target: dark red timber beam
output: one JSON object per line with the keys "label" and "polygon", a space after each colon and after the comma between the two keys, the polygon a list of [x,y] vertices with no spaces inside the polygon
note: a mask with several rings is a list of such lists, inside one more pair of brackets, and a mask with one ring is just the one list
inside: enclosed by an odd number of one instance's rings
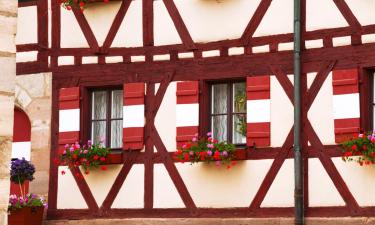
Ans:
{"label": "dark red timber beam", "polygon": [[195,43],[194,42],[182,18],[173,0],[163,0],[164,3],[171,18],[180,37],[185,47],[190,50],[196,49]]}
{"label": "dark red timber beam", "polygon": [[115,17],[113,22],[107,35],[102,47],[101,52],[103,53],[107,53],[119,29],[129,7],[132,1],[133,0],[123,0],[120,7],[118,12]]}
{"label": "dark red timber beam", "polygon": [[242,42],[245,46],[248,45],[256,30],[260,24],[263,18],[266,13],[272,2],[272,0],[262,0],[254,13],[245,30],[241,38]]}
{"label": "dark red timber beam", "polygon": [[99,51],[99,46],[96,38],[86,18],[83,13],[77,5],[73,5],[72,8],[72,10],[83,33],[89,46],[90,46],[92,52],[94,53],[98,53]]}
{"label": "dark red timber beam", "polygon": [[348,5],[345,1],[346,0],[333,0],[339,10],[352,29],[353,31],[353,35],[352,33],[351,38],[352,44],[361,44],[361,40],[360,33],[362,29],[362,27],[358,20],[353,13]]}
{"label": "dark red timber beam", "polygon": [[142,15],[143,21],[142,19],[143,35],[143,45],[146,46],[153,46],[154,44],[154,18],[153,5],[154,1],[152,0],[142,0]]}

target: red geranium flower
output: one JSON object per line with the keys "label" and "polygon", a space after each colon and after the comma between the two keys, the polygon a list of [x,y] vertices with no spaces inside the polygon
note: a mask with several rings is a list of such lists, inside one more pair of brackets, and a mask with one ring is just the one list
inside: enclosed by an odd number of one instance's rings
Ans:
{"label": "red geranium flower", "polygon": [[105,171],[106,169],[107,171],[107,167],[105,166],[101,166],[101,170]]}
{"label": "red geranium flower", "polygon": [[100,160],[101,162],[102,160],[102,162],[106,160],[106,158],[105,157],[101,157]]}
{"label": "red geranium flower", "polygon": [[98,160],[99,158],[99,156],[98,155],[94,155],[93,158],[94,160]]}
{"label": "red geranium flower", "polygon": [[355,145],[354,145],[350,148],[355,151],[357,150],[357,146]]}
{"label": "red geranium flower", "polygon": [[66,173],[63,169],[61,172],[62,175],[65,175]]}

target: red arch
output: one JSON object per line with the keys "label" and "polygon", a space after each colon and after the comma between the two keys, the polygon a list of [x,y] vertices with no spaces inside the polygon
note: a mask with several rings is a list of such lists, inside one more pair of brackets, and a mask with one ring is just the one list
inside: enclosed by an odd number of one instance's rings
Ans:
{"label": "red arch", "polygon": [[31,124],[29,119],[26,113],[22,110],[18,108],[15,108],[14,111],[14,118],[13,137],[13,142],[27,142],[31,140]]}

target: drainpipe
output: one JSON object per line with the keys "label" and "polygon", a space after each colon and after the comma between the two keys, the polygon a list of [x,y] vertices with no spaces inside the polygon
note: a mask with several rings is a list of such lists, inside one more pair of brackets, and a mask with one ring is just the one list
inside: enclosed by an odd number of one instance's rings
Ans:
{"label": "drainpipe", "polygon": [[304,225],[304,210],[303,187],[303,167],[301,141],[301,58],[300,60],[301,54],[301,0],[294,0],[294,163],[295,185],[294,195],[295,199],[295,225]]}

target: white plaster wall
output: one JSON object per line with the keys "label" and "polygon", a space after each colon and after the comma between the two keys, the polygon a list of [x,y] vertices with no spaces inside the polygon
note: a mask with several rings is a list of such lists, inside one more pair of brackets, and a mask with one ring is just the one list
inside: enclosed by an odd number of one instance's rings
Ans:
{"label": "white plaster wall", "polygon": [[184,208],[185,206],[180,196],[179,195],[175,185],[174,184],[165,167],[164,164],[155,164],[154,167],[154,200],[153,204],[154,208]]}
{"label": "white plaster wall", "polygon": [[32,6],[28,7],[24,7],[18,8],[17,29],[16,40],[16,45],[32,43],[37,43],[37,11],[36,6]]}
{"label": "white plaster wall", "polygon": [[250,160],[240,162],[229,170],[224,165],[219,168],[215,165],[202,163],[191,165],[187,163],[181,164],[176,164],[179,172],[181,175],[197,207],[214,207],[218,208],[229,207],[248,207],[258,190],[266,174],[270,167],[272,160]]}
{"label": "white plaster wall", "polygon": [[[222,1],[210,0],[192,0],[188,1],[184,0],[175,0],[175,3],[194,41],[199,42],[205,42],[229,39],[233,39],[241,37],[242,34],[256,9],[259,4],[260,0],[226,0]],[[157,26],[156,29],[160,29]]]}
{"label": "white plaster wall", "polygon": [[292,104],[275,76],[271,76],[271,147],[281,147],[285,141],[288,134],[293,125],[293,108]]}
{"label": "white plaster wall", "polygon": [[[317,96],[308,113],[308,118],[310,121],[312,126],[316,132],[323,144],[328,145],[335,144],[334,128],[333,109],[333,102],[332,97],[333,93],[332,80],[332,73],[330,73],[324,83]],[[309,73],[307,77],[308,81],[308,86],[310,86],[315,78],[317,73]]]}
{"label": "white plaster wall", "polygon": [[269,8],[263,18],[259,26],[254,34],[254,37],[273,35],[276,34],[293,33],[293,0],[273,0]]}
{"label": "white plaster wall", "polygon": [[[176,82],[171,82],[168,87],[164,98],[155,119],[155,125],[164,144],[168,151],[176,151]],[[156,92],[159,85],[158,85],[155,89]]]}
{"label": "white plaster wall", "polygon": [[345,0],[345,1],[348,5],[360,23],[364,26],[364,25],[368,25],[375,24],[375,15],[373,11],[375,7],[375,1],[371,0],[360,0],[362,1],[354,0]]}
{"label": "white plaster wall", "polygon": [[360,206],[375,206],[375,165],[367,166],[360,166],[354,162],[347,163],[342,161],[341,157],[337,158],[333,158],[333,161],[340,174],[344,180],[354,197]]}
{"label": "white plaster wall", "polygon": [[283,164],[273,182],[260,207],[292,207],[294,204],[294,164],[293,159],[286,159]]}
{"label": "white plaster wall", "polygon": [[112,205],[112,208],[144,208],[144,165],[138,164],[133,165],[118,194]]}
{"label": "white plaster wall", "polygon": [[333,1],[321,0],[307,0],[306,3],[307,6],[306,11],[306,30],[309,31],[322,29],[340,27],[344,27],[349,26],[345,19],[341,14],[339,10],[336,6]]}
{"label": "white plaster wall", "polygon": [[109,165],[107,170],[105,171],[100,170],[100,168],[90,170],[90,173],[87,175],[85,174],[83,169],[81,168],[82,173],[84,174],[84,178],[88,185],[99,207],[100,207],[105,199],[111,188],[116,178],[120,171],[122,166],[120,165]]}
{"label": "white plaster wall", "polygon": [[[88,208],[86,203],[75,181],[75,180],[67,166],[60,166],[58,170],[58,183],[57,204],[57,208],[60,209],[83,209]],[[66,172],[63,176],[62,173],[61,175],[62,171]]]}
{"label": "white plaster wall", "polygon": [[344,202],[329,176],[324,168],[321,163],[319,159],[315,158],[313,159],[309,159],[309,166],[308,170],[309,176],[308,184],[309,188],[309,207],[322,206],[345,206],[345,202]]}

